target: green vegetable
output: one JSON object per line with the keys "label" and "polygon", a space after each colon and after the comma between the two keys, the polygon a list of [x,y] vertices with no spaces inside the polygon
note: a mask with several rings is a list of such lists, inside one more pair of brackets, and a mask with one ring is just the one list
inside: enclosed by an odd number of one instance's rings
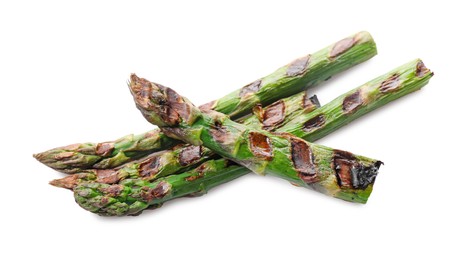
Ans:
{"label": "green vegetable", "polygon": [[[257,80],[229,94],[224,97],[201,106],[204,109],[212,109],[229,115],[233,118],[237,118],[246,114],[257,104],[268,105],[280,99],[297,93],[308,87],[312,87],[336,74],[373,57],[377,52],[375,43],[368,32],[360,32],[325,48],[313,54],[302,57],[279,69],[267,76]],[[33,155],[37,160],[56,170],[67,173],[81,172],[86,169],[106,169],[119,166],[129,161],[141,158],[151,153],[170,148],[179,142],[169,138],[157,129],[138,135],[129,135],[114,141],[98,143],[86,143],[70,145],[53,149]]]}
{"label": "green vegetable", "polygon": [[[178,145],[169,150],[152,154],[144,158],[134,162],[130,162],[116,169],[91,169],[52,181],[51,184],[55,186],[71,189],[81,182],[93,181],[101,183],[114,184],[129,178],[133,179],[138,178],[149,181],[165,176],[190,169],[207,160],[208,159],[215,158],[215,154],[207,148],[200,146],[185,145]],[[258,105],[255,110],[257,115],[251,115],[241,120],[246,125],[256,128],[262,128],[273,129],[292,119],[302,111],[308,113],[320,106],[315,95],[309,98],[305,91],[286,98],[282,99],[264,108]]]}
{"label": "green vegetable", "polygon": [[252,128],[233,121],[227,116],[218,112],[212,111],[203,112],[170,88],[139,78],[133,74],[129,86],[137,107],[148,121],[159,126],[164,133],[173,138],[177,138],[187,143],[204,146],[225,158],[230,159],[258,174],[272,174],[289,181],[296,185],[311,188],[338,198],[349,200],[356,200],[358,194],[365,194],[370,190],[378,171],[381,162],[344,151],[335,150],[319,145],[313,144],[288,133],[271,133],[267,131]]}
{"label": "green vegetable", "polygon": [[[91,183],[84,183],[75,188],[75,199],[83,208],[102,215],[118,215],[139,214],[144,209],[150,207],[158,207],[166,201],[180,197],[191,195],[200,195],[212,188],[248,173],[249,169],[230,163],[225,159],[207,161],[196,169],[177,175],[173,175],[162,178],[152,183],[141,180],[127,180],[122,183],[114,185]],[[414,60],[349,92],[310,113],[303,113],[293,122],[306,122],[316,115],[324,114],[327,119],[331,119],[331,124],[325,123],[318,127],[311,127],[320,124],[310,123],[304,124],[299,128],[295,128],[294,133],[298,135],[304,133],[307,140],[316,140],[328,134],[361,116],[358,111],[369,112],[385,104],[421,88],[426,85],[433,74],[430,70],[426,68],[421,60]],[[382,86],[385,91],[374,95],[355,111],[351,113],[336,113],[332,116],[331,111],[338,111],[337,107],[342,109],[343,100],[360,91],[370,89],[374,92]],[[389,80],[394,74],[405,75],[400,83],[391,85]],[[155,195],[160,193],[160,187],[169,187],[163,196]],[[361,194],[357,199],[364,204],[368,197]],[[316,129],[307,135],[307,131],[299,131],[303,126],[307,129]],[[125,191],[114,193],[108,193],[112,189]],[[390,87],[397,85],[394,89],[387,91]],[[315,133],[321,133],[314,137]],[[158,186],[158,192],[154,189]],[[154,194],[149,196],[145,194]],[[312,114],[314,116],[306,116]]]}

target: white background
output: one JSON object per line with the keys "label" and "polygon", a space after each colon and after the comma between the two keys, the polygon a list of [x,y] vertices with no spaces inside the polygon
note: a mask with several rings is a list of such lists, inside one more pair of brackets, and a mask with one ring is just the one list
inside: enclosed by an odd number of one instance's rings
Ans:
{"label": "white background", "polygon": [[[1,1],[0,8],[1,159],[1,229],[0,258],[101,259],[356,259],[364,258],[381,259],[464,259],[464,134],[463,120],[465,89],[463,81],[464,67],[463,9],[452,3],[460,1],[365,1],[304,1],[252,2],[221,4],[214,1],[167,1],[163,4],[138,1],[77,1],[43,1]],[[346,73],[341,74],[315,90],[323,104],[342,93],[417,57],[436,73],[424,89],[378,110],[323,139],[319,143],[380,159],[384,162],[368,205],[354,205],[296,187],[276,178],[249,175],[213,190],[201,198],[176,200],[155,211],[148,211],[138,217],[104,218],[91,214],[75,204],[71,192],[48,185],[49,180],[64,176],[34,161],[32,154],[54,147],[77,142],[110,140],[132,133],[141,133],[152,128],[142,117],[134,105],[126,85],[130,72],[174,88],[198,104],[220,97],[272,71],[296,58],[319,49],[360,30],[370,31],[378,45],[378,56]]]}

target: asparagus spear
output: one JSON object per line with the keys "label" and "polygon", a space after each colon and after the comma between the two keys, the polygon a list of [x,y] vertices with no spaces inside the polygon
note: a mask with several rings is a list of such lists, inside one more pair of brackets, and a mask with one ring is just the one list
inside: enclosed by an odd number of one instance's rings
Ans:
{"label": "asparagus spear", "polygon": [[148,121],[159,126],[162,131],[169,136],[194,145],[203,145],[221,156],[236,162],[258,174],[264,175],[269,173],[292,182],[296,185],[311,188],[334,197],[349,200],[355,199],[353,194],[365,192],[367,187],[372,186],[381,163],[380,161],[314,144],[287,133],[271,133],[267,131],[252,128],[233,121],[226,115],[213,111],[202,112],[187,99],[177,94],[174,90],[138,77],[133,73],[129,86],[137,107]]}
{"label": "asparagus spear", "polygon": [[[201,146],[183,145],[180,144],[169,150],[152,154],[144,158],[134,162],[127,163],[121,167],[114,169],[91,169],[49,182],[55,186],[70,189],[83,182],[92,181],[101,183],[114,184],[129,178],[133,179],[138,178],[149,181],[181,171],[190,169],[202,162],[214,158],[214,153],[209,149]],[[271,130],[287,122],[300,112],[304,111],[308,113],[320,106],[316,96],[308,98],[306,92],[304,91],[287,98],[282,99],[264,108],[260,106],[255,108],[257,115],[251,115],[242,119],[243,124],[251,127],[258,128],[264,127]]]}
{"label": "asparagus spear", "polygon": [[[120,215],[137,214],[147,207],[159,206],[166,201],[191,194],[201,194],[216,186],[246,174],[250,171],[246,168],[226,163],[225,159],[207,161],[196,169],[179,175],[168,176],[153,183],[134,180],[125,180],[128,182],[117,185],[86,183],[79,185],[74,189],[76,201],[85,209],[103,215]],[[318,128],[319,134],[314,138],[315,131],[305,135],[306,140],[316,140],[326,135],[361,116],[360,112],[350,113],[336,113],[332,115],[333,109],[342,108],[341,98],[344,99],[354,93],[360,93],[362,89],[371,89],[371,99],[365,99],[363,105],[358,111],[369,112],[383,105],[419,89],[428,83],[433,74],[430,70],[426,68],[421,60],[414,60],[349,92],[310,113],[315,115],[324,114],[326,118],[331,118],[331,124],[325,123]],[[356,194],[354,201],[362,203],[366,202],[371,191],[369,186],[365,193]],[[394,74],[404,75],[403,80],[396,83],[397,87],[389,91],[385,91],[392,86],[390,79]],[[312,116],[308,117],[306,113],[302,114],[295,118],[294,122],[307,122]],[[121,190],[125,192],[108,193],[109,190]],[[386,90],[374,95],[377,88]],[[162,193],[160,193],[160,187],[166,187]],[[302,125],[308,129],[309,124]],[[296,131],[296,135],[304,132]],[[152,196],[145,195],[152,194]]]}
{"label": "asparagus spear", "polygon": [[[233,118],[237,118],[246,114],[257,104],[268,105],[279,99],[299,92],[308,87],[312,87],[336,74],[373,57],[377,52],[375,43],[368,32],[360,32],[325,48],[313,54],[302,57],[280,68],[271,74],[255,81],[229,94],[224,97],[201,106],[204,109],[212,109],[229,115]],[[70,145],[53,149],[33,155],[37,160],[56,170],[67,173],[73,173],[92,168],[99,169],[106,169],[116,167],[132,160],[137,159],[154,152],[171,148],[176,142],[156,129],[139,135],[129,135],[114,141],[98,143],[87,143]]]}

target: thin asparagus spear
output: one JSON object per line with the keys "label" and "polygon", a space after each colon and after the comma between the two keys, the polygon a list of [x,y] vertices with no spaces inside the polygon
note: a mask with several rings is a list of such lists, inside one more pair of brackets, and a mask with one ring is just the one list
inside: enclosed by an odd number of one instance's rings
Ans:
{"label": "thin asparagus spear", "polygon": [[[185,145],[178,145],[169,150],[152,154],[134,162],[127,163],[121,167],[114,169],[91,169],[49,182],[55,186],[71,189],[78,184],[83,182],[92,181],[101,183],[114,184],[129,178],[133,179],[138,178],[148,181],[190,169],[207,160],[215,158],[215,154],[207,148],[200,146]],[[320,106],[316,96],[308,98],[306,92],[304,91],[287,98],[282,99],[264,108],[259,106],[255,109],[257,114],[248,116],[242,120],[243,124],[251,127],[258,128],[264,127],[271,130],[294,118],[300,112],[304,111],[308,113]]]}
{"label": "thin asparagus spear", "polygon": [[277,128],[276,131],[283,132],[288,132],[307,140],[311,142],[323,137],[358,118],[363,115],[412,92],[419,90],[428,83],[433,74],[424,64],[420,59],[415,59],[383,75],[376,78],[353,90],[338,97],[329,104],[309,113],[301,113],[285,125]]}
{"label": "thin asparagus spear", "polygon": [[381,163],[380,161],[314,144],[287,133],[271,133],[267,131],[252,128],[233,121],[226,115],[213,111],[202,112],[188,100],[169,88],[140,78],[133,74],[129,86],[137,107],[148,121],[159,126],[162,131],[169,136],[194,145],[203,145],[225,158],[230,159],[258,174],[264,175],[268,173],[287,180],[297,185],[311,188],[334,197],[349,200],[355,199],[353,195],[365,191],[368,186],[372,186]]}
{"label": "thin asparagus spear", "polygon": [[[179,175],[169,176],[151,183],[135,180],[126,180],[128,183],[122,183],[118,186],[105,184],[84,183],[74,188],[76,201],[84,208],[92,212],[102,215],[124,215],[141,213],[146,208],[155,205],[161,206],[166,201],[192,194],[201,194],[216,186],[244,175],[249,172],[248,168],[227,164],[224,159],[207,161],[196,169]],[[366,83],[334,100],[311,113],[316,115],[325,114],[327,118],[331,118],[331,124],[326,123],[317,129],[322,133],[313,138],[314,131],[304,137],[308,140],[316,140],[358,118],[361,114],[355,113],[336,113],[332,116],[332,108],[342,107],[341,98],[368,88],[369,85],[375,94],[374,88],[388,89],[391,76],[395,74],[406,75],[396,88],[389,91],[383,91],[366,99],[359,111],[369,112],[383,105],[419,89],[427,84],[433,73],[425,67],[421,60],[416,60],[400,67],[386,74]],[[367,201],[370,190],[368,188],[366,193],[357,194],[354,201],[363,203]],[[309,118],[306,113],[302,113],[299,117],[296,117],[295,122],[307,122]],[[169,187],[161,193],[154,188],[158,187]],[[108,193],[112,190],[124,190],[124,192]],[[303,132],[295,131],[296,135]],[[154,194],[149,196],[142,194]],[[169,185],[160,184],[164,182]],[[137,182],[137,186],[133,184]]]}
{"label": "thin asparagus spear", "polygon": [[[229,94],[224,97],[201,106],[204,109],[212,109],[229,115],[233,118],[237,118],[246,114],[257,104],[268,105],[280,99],[299,92],[308,87],[312,87],[336,74],[373,57],[377,52],[375,43],[368,32],[360,32],[325,48],[313,54],[302,57],[280,68],[271,74],[255,81]],[[70,145],[53,149],[33,155],[37,160],[56,170],[67,173],[73,173],[92,168],[99,169],[114,168],[134,159],[138,159],[153,152],[167,149],[178,143],[156,129],[139,135],[129,135],[114,141],[98,143],[87,143]]]}

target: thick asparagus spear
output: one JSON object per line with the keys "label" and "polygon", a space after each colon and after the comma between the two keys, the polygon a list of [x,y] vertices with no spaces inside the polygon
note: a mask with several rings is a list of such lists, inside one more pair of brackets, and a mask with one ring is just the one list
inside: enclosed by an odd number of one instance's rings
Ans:
{"label": "thick asparagus spear", "polygon": [[[250,171],[246,168],[226,163],[224,159],[206,162],[194,170],[178,175],[174,175],[160,179],[153,183],[134,180],[129,180],[118,185],[87,183],[77,186],[74,191],[76,200],[83,208],[102,215],[123,215],[140,213],[144,209],[153,205],[160,205],[166,201],[191,194],[202,194],[211,188],[244,175]],[[327,119],[331,118],[331,124],[324,123],[316,129],[322,133],[313,138],[314,131],[307,135],[307,131],[303,132],[298,130],[304,127],[308,129],[310,124],[303,124],[301,128],[297,128],[296,135],[304,133],[307,140],[315,140],[324,136],[352,121],[360,116],[360,112],[350,113],[337,113],[333,116],[331,111],[337,111],[337,107],[343,107],[341,101],[355,93],[359,93],[363,90],[371,89],[371,99],[365,99],[362,106],[358,111],[369,112],[385,104],[419,89],[428,83],[433,74],[430,70],[426,68],[421,60],[415,60],[346,93],[311,113],[315,115],[324,114]],[[389,79],[395,74],[404,75],[396,88],[389,91],[383,91],[376,94],[377,89],[390,89]],[[363,203],[367,201],[370,190],[365,193],[356,194],[354,201]],[[307,116],[307,112],[295,118],[294,122],[306,122],[315,116]],[[109,190],[123,191],[110,193]],[[167,187],[162,189],[159,187]]]}
{"label": "thick asparagus spear", "polygon": [[[101,183],[114,184],[129,178],[133,179],[138,178],[149,181],[165,176],[190,169],[202,162],[214,158],[214,153],[207,148],[201,146],[183,145],[180,144],[169,150],[156,153],[139,160],[127,163],[121,167],[114,169],[91,169],[49,182],[55,186],[71,189],[78,184],[83,182],[92,181]],[[282,99],[264,108],[256,107],[257,115],[251,115],[241,120],[243,124],[251,127],[258,128],[264,127],[271,130],[293,119],[300,112],[308,113],[320,106],[316,96],[308,98],[306,92],[304,91],[287,98]]]}
{"label": "thick asparagus spear", "polygon": [[[375,43],[368,32],[359,32],[319,51],[296,60],[287,65],[280,68],[271,74],[255,81],[229,94],[224,97],[201,106],[205,109],[212,109],[229,115],[233,118],[237,118],[248,113],[257,104],[268,105],[280,99],[302,91],[307,87],[312,87],[336,74],[373,57],[377,52]],[[46,151],[33,155],[39,161],[56,170],[67,173],[79,172],[86,168],[105,169],[116,167],[126,162],[137,159],[154,152],[170,148],[177,143],[156,129],[139,135],[129,135],[114,141],[98,143],[91,143],[75,144]]]}
{"label": "thick asparagus spear", "polygon": [[162,131],[169,136],[194,145],[203,145],[221,156],[236,162],[258,174],[272,174],[298,185],[314,189],[326,194],[342,199],[354,200],[353,194],[364,192],[368,186],[372,186],[381,163],[380,161],[314,144],[287,133],[271,133],[267,131],[255,129],[233,121],[226,115],[213,111],[202,112],[187,99],[177,94],[174,90],[138,77],[133,74],[129,86],[137,107],[148,121],[159,126]]}

